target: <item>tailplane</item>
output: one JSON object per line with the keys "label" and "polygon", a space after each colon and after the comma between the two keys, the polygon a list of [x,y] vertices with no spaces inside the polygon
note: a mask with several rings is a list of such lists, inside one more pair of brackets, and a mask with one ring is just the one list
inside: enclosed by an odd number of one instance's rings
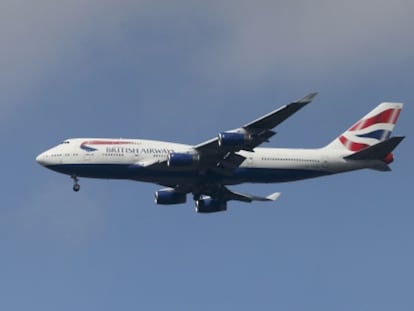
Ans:
{"label": "tailplane", "polygon": [[388,164],[392,163],[394,160],[393,154],[391,153],[399,144],[404,138],[403,136],[396,136],[368,147],[345,157],[343,159],[352,160],[380,160],[376,163],[370,168],[382,171],[389,171],[391,170]]}

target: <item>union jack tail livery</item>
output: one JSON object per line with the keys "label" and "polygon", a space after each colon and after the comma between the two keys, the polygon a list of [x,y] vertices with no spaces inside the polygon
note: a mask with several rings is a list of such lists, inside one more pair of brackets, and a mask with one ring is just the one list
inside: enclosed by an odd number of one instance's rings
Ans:
{"label": "union jack tail livery", "polygon": [[404,138],[399,136],[390,138],[403,106],[403,103],[385,102],[379,105],[352,126],[324,148],[344,151],[344,160],[379,160],[369,167],[370,168],[382,171],[388,171],[392,169],[387,165],[394,161],[393,153],[391,153]]}
{"label": "union jack tail livery", "polygon": [[403,105],[402,103],[398,103],[384,102],[379,105],[337,138],[327,146],[327,148],[338,149],[343,149],[352,152],[357,152],[384,141],[388,140],[397,121]]}

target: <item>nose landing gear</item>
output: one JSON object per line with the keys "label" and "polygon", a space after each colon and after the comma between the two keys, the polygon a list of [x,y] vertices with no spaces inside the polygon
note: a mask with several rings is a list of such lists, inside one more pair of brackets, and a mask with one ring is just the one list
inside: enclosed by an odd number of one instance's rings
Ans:
{"label": "nose landing gear", "polygon": [[70,177],[72,178],[74,182],[73,187],[73,191],[78,192],[80,189],[80,184],[77,182],[79,181],[76,175],[74,175]]}

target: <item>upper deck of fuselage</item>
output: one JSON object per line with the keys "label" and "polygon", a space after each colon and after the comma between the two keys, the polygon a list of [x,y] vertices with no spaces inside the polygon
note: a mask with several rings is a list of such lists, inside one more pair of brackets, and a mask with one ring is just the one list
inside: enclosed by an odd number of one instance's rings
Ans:
{"label": "upper deck of fuselage", "polygon": [[188,152],[192,150],[192,146],[183,144],[173,143],[160,141],[139,139],[128,139],[120,138],[116,139],[110,138],[71,138],[65,140],[61,143],[39,154],[36,159],[39,163],[45,166],[69,163],[91,162],[91,160],[98,162],[102,162],[106,163],[111,161],[116,163],[125,162],[132,162],[137,161],[142,158],[149,157],[166,158],[171,151]]}

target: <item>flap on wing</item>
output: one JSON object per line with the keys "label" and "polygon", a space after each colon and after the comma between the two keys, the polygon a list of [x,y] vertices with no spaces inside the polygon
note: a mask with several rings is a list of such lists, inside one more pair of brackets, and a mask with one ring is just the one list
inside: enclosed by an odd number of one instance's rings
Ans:
{"label": "flap on wing", "polygon": [[264,202],[269,201],[275,201],[280,195],[280,193],[278,192],[273,193],[268,196],[264,197],[247,194],[232,191],[226,187],[222,186],[219,191],[215,191],[213,194],[209,193],[208,195],[213,197],[217,197],[218,199],[226,201],[233,200],[245,202],[260,201]]}
{"label": "flap on wing", "polygon": [[265,197],[256,196],[252,195],[234,192],[232,192],[234,196],[232,199],[246,202],[259,201],[263,202],[270,201],[274,201],[279,197],[281,193],[277,192],[271,194]]}
{"label": "flap on wing", "polygon": [[217,166],[222,168],[233,169],[231,170],[238,168],[241,163],[247,158],[243,156],[238,154],[232,153],[227,153],[223,158],[217,165]]}

